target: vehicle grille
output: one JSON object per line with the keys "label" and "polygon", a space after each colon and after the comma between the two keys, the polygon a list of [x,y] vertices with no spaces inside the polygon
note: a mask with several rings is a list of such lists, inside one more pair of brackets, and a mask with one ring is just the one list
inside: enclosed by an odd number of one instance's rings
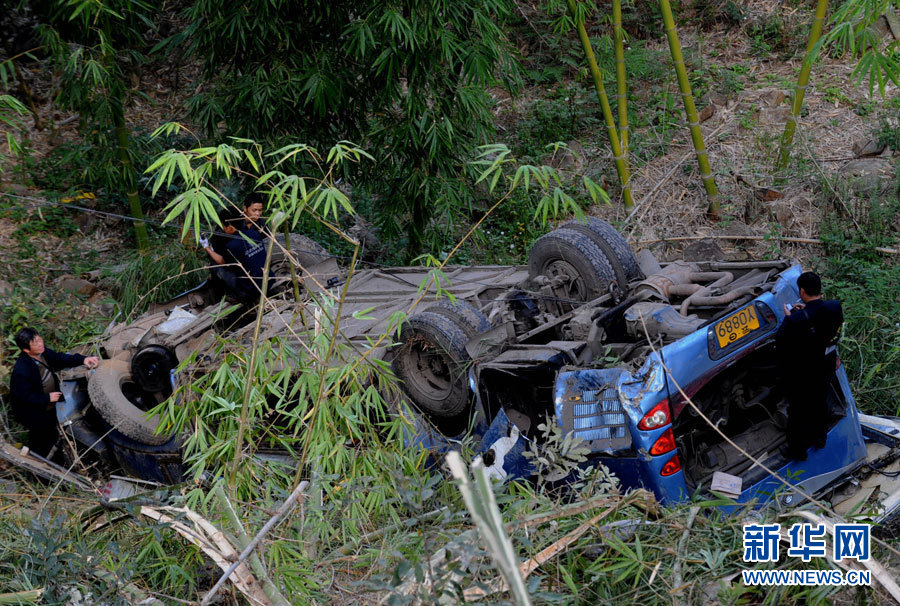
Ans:
{"label": "vehicle grille", "polygon": [[564,433],[573,435],[583,440],[588,452],[597,453],[622,454],[632,446],[632,438],[629,428],[626,410],[620,401],[617,386],[624,370],[616,367],[616,369],[591,369],[564,371],[558,373],[554,397],[557,418]]}
{"label": "vehicle grille", "polygon": [[618,397],[616,390],[612,385],[600,390],[592,390],[584,391],[581,398],[582,402],[574,405],[572,420],[575,435],[584,440],[614,440],[627,438],[626,416]]}

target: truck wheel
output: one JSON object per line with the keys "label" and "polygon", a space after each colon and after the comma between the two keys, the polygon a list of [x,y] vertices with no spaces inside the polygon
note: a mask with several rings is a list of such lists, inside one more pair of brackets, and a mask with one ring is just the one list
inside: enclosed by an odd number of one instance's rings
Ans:
{"label": "truck wheel", "polygon": [[171,440],[171,435],[155,435],[159,420],[155,417],[149,419],[145,418],[146,411],[158,404],[152,395],[140,388],[132,378],[129,362],[118,360],[104,360],[91,376],[87,386],[91,401],[103,419],[124,435],[141,443],[155,446]]}
{"label": "truck wheel", "polygon": [[[600,219],[593,217],[586,217],[586,223],[576,220],[564,223],[560,228],[574,230],[589,236],[603,251],[616,271],[620,286],[624,290],[628,282],[639,280],[645,277],[642,272],[631,248],[623,236],[610,224]],[[618,269],[617,264],[621,270],[621,276]]]}
{"label": "truck wheel", "polygon": [[449,318],[463,328],[469,338],[491,330],[492,326],[488,320],[475,306],[464,300],[458,298],[455,302],[448,299],[443,299],[428,307],[425,311],[437,313]]}
{"label": "truck wheel", "polygon": [[470,400],[467,378],[470,359],[464,347],[470,338],[459,321],[433,311],[425,311],[413,315],[401,326],[400,339],[401,345],[393,363],[394,371],[412,400],[425,414],[444,419],[459,416],[469,408]]}
{"label": "truck wheel", "polygon": [[616,274],[606,256],[590,237],[580,232],[567,229],[558,229],[543,236],[536,241],[529,254],[529,274],[532,278],[541,275],[551,278],[564,278],[564,285],[556,291],[556,295],[562,299],[574,302],[587,302],[609,291],[609,285],[617,283]]}
{"label": "truck wheel", "polygon": [[132,356],[130,363],[131,374],[133,381],[143,390],[150,393],[159,392],[169,393],[171,390],[170,371],[178,366],[177,358],[174,352],[167,347],[156,344],[152,344],[143,347]]}

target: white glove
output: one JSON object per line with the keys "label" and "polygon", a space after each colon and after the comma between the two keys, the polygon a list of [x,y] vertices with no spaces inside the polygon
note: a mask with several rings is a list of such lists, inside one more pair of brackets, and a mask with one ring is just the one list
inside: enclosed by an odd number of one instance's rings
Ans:
{"label": "white glove", "polygon": [[201,248],[205,249],[209,247],[210,246],[209,239],[205,236],[201,234],[199,238],[199,244]]}

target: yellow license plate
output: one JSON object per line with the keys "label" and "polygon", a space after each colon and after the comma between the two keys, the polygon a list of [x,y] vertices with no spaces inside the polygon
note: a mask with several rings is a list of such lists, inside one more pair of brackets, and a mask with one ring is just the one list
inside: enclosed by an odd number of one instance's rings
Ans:
{"label": "yellow license plate", "polygon": [[715,327],[715,331],[718,341],[719,347],[723,348],[750,334],[754,330],[760,327],[759,320],[755,309],[752,305],[733,314],[718,322]]}

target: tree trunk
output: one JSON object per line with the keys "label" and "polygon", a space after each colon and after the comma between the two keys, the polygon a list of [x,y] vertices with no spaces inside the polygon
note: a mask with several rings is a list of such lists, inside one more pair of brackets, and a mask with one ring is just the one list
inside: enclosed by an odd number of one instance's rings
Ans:
{"label": "tree trunk", "polygon": [[711,173],[707,152],[699,124],[699,120],[691,90],[684,62],[680,44],[675,27],[674,18],[669,0],[660,0],[660,6],[666,30],[667,36],[691,135],[702,179],[709,200],[708,215],[714,219],[720,218],[720,206],[719,195],[714,178]]}
{"label": "tree trunk", "polygon": [[797,121],[801,111],[806,88],[808,84],[811,68],[815,58],[814,51],[821,35],[828,4],[828,0],[818,0],[815,17],[810,33],[805,57],[795,90],[791,111],[787,119],[781,142],[778,162],[775,168],[777,183],[784,184],[786,179],[783,173],[788,164]]}
{"label": "tree trunk", "polygon": [[149,238],[137,190],[137,182],[135,178],[133,164],[129,154],[130,138],[125,121],[121,95],[117,98],[111,99],[111,103],[119,157],[122,164],[122,175],[130,208],[131,216],[135,219],[134,226],[138,250],[144,253],[149,247]]}
{"label": "tree trunk", "polygon": [[630,212],[634,207],[631,191],[630,176],[629,168],[621,147],[615,122],[603,83],[602,76],[599,70],[592,47],[583,22],[578,19],[575,0],[568,0],[568,8],[575,23],[592,76],[599,101],[603,111],[617,172],[622,188],[623,199],[626,212]]}

